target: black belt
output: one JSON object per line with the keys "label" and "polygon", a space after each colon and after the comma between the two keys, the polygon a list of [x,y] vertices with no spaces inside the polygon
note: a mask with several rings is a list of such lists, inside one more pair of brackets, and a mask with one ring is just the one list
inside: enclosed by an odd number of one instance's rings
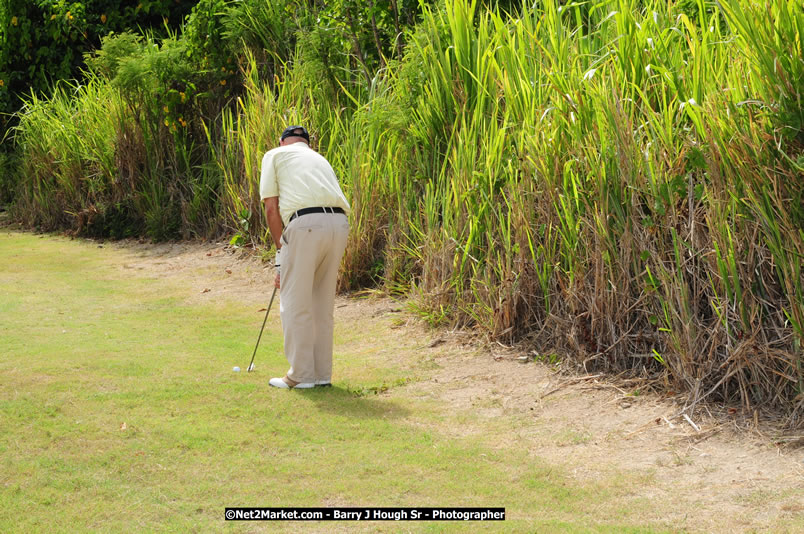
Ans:
{"label": "black belt", "polygon": [[333,213],[345,214],[344,210],[339,207],[311,207],[307,208],[301,209],[292,214],[288,222],[292,221],[297,217],[302,216],[307,214],[318,213]]}

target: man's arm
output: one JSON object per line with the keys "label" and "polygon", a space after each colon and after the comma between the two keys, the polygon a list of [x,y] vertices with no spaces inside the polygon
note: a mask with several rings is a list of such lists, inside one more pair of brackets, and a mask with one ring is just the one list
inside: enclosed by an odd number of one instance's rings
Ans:
{"label": "man's arm", "polygon": [[266,221],[277,250],[281,249],[281,239],[283,228],[282,220],[279,212],[278,197],[268,197],[263,200],[265,211]]}

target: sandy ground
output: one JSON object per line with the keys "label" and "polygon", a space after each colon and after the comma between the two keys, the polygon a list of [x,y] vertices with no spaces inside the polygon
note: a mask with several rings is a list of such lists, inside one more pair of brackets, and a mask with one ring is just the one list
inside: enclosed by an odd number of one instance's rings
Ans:
{"label": "sandy ground", "polygon": [[[384,298],[337,298],[336,321],[343,323],[356,319],[384,321],[407,341],[400,352],[407,358],[427,359],[429,366],[421,379],[400,387],[405,394],[434,401],[450,413],[471,413],[478,424],[438,430],[466,435],[483,428],[483,422],[509,418],[514,424],[509,432],[498,436],[500,447],[516,443],[537,459],[564,466],[580,483],[622,478],[622,484],[634,486],[630,496],[650,502],[653,513],[645,523],[664,522],[681,530],[711,532],[793,532],[804,527],[804,433],[783,435],[772,427],[717,407],[699,410],[693,418],[685,419],[673,399],[639,391],[637,383],[614,381],[602,376],[561,374],[547,362],[534,362],[518,349],[485,344],[464,333],[427,330],[397,302]],[[260,307],[274,272],[253,253],[233,250],[224,244],[148,244],[124,242],[104,245],[128,250],[132,259],[120,269],[144,272],[153,277],[180,277],[192,288],[190,298],[200,302],[225,296]]]}

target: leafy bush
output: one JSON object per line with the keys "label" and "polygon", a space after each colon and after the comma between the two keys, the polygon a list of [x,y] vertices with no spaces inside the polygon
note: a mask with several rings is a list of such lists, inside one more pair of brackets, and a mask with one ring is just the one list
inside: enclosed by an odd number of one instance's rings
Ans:
{"label": "leafy bush", "polygon": [[230,2],[226,0],[201,0],[193,8],[187,20],[181,40],[186,44],[186,55],[190,65],[197,69],[208,94],[223,99],[214,107],[219,111],[226,99],[241,85],[237,76],[237,57],[226,36],[224,23],[226,12],[226,7]]}
{"label": "leafy bush", "polygon": [[[0,141],[0,152],[8,154],[14,150],[13,138],[10,134],[16,122],[14,113],[20,109],[23,99],[29,98],[32,93],[41,96],[50,94],[55,83],[60,80],[83,79],[84,54],[100,47],[102,38],[112,32],[119,32],[131,29],[143,29],[157,35],[163,35],[179,27],[196,2],[181,0],[142,0],[136,3],[122,3],[115,0],[2,0],[0,4]],[[9,199],[14,188],[7,174],[0,186],[0,201],[4,198]]]}
{"label": "leafy bush", "polygon": [[[20,96],[32,90],[40,94],[47,92],[54,81],[80,77],[84,53],[99,47],[101,38],[111,32],[140,28],[161,34],[168,28],[178,28],[195,2],[168,0],[146,0],[121,6],[119,2],[111,0],[88,0],[71,2],[64,0],[6,0],[0,15],[0,77],[11,96]],[[15,111],[16,102],[7,102],[4,112]]]}

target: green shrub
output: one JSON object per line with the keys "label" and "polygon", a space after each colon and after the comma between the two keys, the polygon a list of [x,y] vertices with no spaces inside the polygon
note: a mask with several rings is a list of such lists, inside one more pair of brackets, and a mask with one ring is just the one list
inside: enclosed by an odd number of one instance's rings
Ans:
{"label": "green shrub", "polygon": [[[113,0],[89,0],[77,1],[55,0],[3,0],[0,4],[0,138],[6,141],[0,145],[0,152],[8,154],[14,150],[13,140],[9,135],[16,124],[15,112],[19,110],[24,99],[29,99],[32,92],[39,96],[49,95],[54,84],[61,80],[83,80],[84,54],[100,47],[102,37],[110,33],[133,29],[150,31],[156,35],[164,35],[179,27],[196,2],[181,0],[142,0],[138,2],[123,3]],[[6,184],[0,194],[7,198],[15,186]]]}
{"label": "green shrub", "polygon": [[[225,32],[225,18],[227,5],[232,2],[225,0],[201,0],[193,8],[187,20],[181,40],[186,48],[186,54],[189,64],[199,71],[199,85],[204,85],[208,96],[225,99],[240,89],[240,81],[237,75],[237,57],[234,46],[231,46]],[[215,109],[220,109],[223,104],[219,102]]]}

